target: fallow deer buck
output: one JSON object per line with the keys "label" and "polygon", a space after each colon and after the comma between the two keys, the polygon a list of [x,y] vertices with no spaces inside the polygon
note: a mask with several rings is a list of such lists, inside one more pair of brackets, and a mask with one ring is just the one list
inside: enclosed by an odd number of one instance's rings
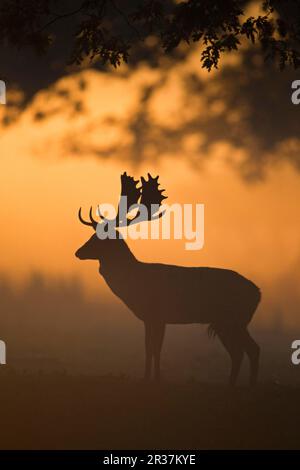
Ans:
{"label": "fallow deer buck", "polygon": [[[99,238],[96,232],[75,254],[80,259],[94,259],[99,261],[100,265],[99,271],[110,288],[145,325],[145,379],[150,378],[154,359],[155,380],[160,379],[160,357],[165,331],[166,324],[188,324],[192,323],[209,324],[208,332],[217,335],[230,355],[231,361],[230,386],[235,384],[240,368],[244,352],[248,355],[250,362],[250,384],[254,385],[257,380],[259,357],[259,347],[249,333],[247,327],[259,303],[261,296],[260,291],[254,283],[232,270],[208,267],[184,267],[173,265],[140,262],[135,257],[117,229],[113,237]],[[121,196],[127,196],[127,209],[135,204],[139,208],[142,204],[149,209],[147,221],[161,217],[162,213],[151,211],[151,204],[155,204],[159,209],[164,197],[159,189],[158,178],[141,179],[142,184],[140,188],[137,187],[138,182],[125,173],[121,177]],[[98,223],[107,224],[107,220],[98,212],[102,221],[98,222],[93,218],[91,206],[89,215],[91,221],[85,221],[82,217],[80,208],[78,214],[80,221],[96,230]],[[115,222],[115,227],[137,223],[140,219],[137,213],[132,219],[126,213],[126,220],[120,220],[120,205]]]}

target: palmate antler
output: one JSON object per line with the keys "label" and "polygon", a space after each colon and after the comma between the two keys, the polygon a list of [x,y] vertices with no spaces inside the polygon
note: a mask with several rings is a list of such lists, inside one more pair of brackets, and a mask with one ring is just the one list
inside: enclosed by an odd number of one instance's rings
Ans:
{"label": "palmate antler", "polygon": [[[144,221],[150,221],[161,217],[164,212],[160,213],[158,212],[162,202],[162,201],[168,197],[161,194],[166,190],[162,189],[158,189],[159,185],[160,185],[158,181],[159,177],[153,178],[148,172],[148,181],[146,181],[144,177],[141,177],[141,186],[138,188],[139,181],[128,175],[125,171],[121,176],[121,198],[118,207],[118,213],[116,219],[116,225],[117,227],[135,224]],[[128,215],[133,209],[138,209],[136,214],[133,218],[129,218]]]}
{"label": "palmate antler", "polygon": [[136,191],[140,193],[140,195],[133,204],[130,204],[130,195],[126,191],[122,192],[127,198],[127,206],[125,211],[127,215],[130,209],[137,208],[138,210],[135,216],[130,219],[126,216],[125,225],[130,225],[144,221],[148,221],[155,220],[163,216],[164,212],[159,212],[159,210],[163,200],[167,198],[167,196],[163,195],[164,189],[159,189],[160,183],[158,182],[159,176],[153,178],[148,172],[148,181],[143,177],[141,177],[141,187],[137,188],[138,181],[134,180],[125,173],[122,176],[124,185],[126,185],[126,181],[133,180],[135,187]]}
{"label": "palmate antler", "polygon": [[[148,172],[148,180],[141,176],[141,186],[138,188],[139,181],[128,175],[125,171],[121,176],[121,194],[116,218],[112,220],[107,219],[101,214],[99,206],[98,209],[98,214],[104,223],[105,222],[114,223],[116,227],[126,226],[146,221],[156,220],[164,215],[164,211],[159,213],[159,210],[163,200],[167,198],[167,196],[163,195],[164,189],[159,189],[160,183],[158,182],[159,176],[153,178]],[[92,226],[95,230],[97,226],[97,221],[93,218],[91,206],[89,214],[90,220],[89,222],[84,220],[81,215],[81,209],[80,207],[78,215],[80,220],[83,224]],[[132,209],[137,209],[137,213],[134,217],[130,218],[128,216]]]}

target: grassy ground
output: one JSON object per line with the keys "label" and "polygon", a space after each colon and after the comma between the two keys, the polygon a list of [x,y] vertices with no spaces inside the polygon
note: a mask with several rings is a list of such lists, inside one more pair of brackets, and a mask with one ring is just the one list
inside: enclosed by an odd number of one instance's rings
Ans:
{"label": "grassy ground", "polygon": [[300,402],[300,389],[264,384],[251,391],[244,388],[232,390],[220,385],[208,385],[195,382],[154,384],[148,384],[127,378],[99,377],[79,377],[52,375],[16,375],[0,377],[1,422],[0,443],[1,449],[144,449],[206,449],[229,448],[247,449],[256,448],[299,448]]}

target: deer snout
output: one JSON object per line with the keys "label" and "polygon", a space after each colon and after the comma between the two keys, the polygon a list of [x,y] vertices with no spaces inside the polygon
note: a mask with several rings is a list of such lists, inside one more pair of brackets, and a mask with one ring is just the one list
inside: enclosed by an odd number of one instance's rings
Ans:
{"label": "deer snout", "polygon": [[80,247],[75,253],[75,256],[80,259],[83,259],[84,258],[82,254]]}

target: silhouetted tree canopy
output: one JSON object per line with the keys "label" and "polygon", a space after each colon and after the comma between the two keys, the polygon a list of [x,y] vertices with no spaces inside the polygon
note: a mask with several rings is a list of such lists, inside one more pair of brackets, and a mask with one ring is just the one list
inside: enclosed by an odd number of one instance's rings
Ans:
{"label": "silhouetted tree canopy", "polygon": [[[299,106],[293,106],[290,98],[292,81],[299,78],[297,70],[300,45],[300,0],[257,2],[230,0],[129,0],[0,0],[0,26],[1,80],[5,80],[8,90],[21,93],[8,95],[8,103],[2,110],[1,123],[7,126],[15,122],[39,90],[50,89],[52,94],[57,93],[52,86],[61,78],[87,68],[99,70],[105,74],[132,77],[146,61],[149,68],[159,70],[159,79],[151,84],[145,84],[135,110],[125,122],[118,123],[109,117],[111,128],[119,125],[130,138],[126,144],[113,143],[109,148],[78,143],[74,134],[68,145],[68,153],[85,156],[85,150],[100,158],[116,157],[129,159],[138,163],[149,155],[153,161],[165,152],[180,156],[185,150],[185,142],[188,135],[202,134],[193,148],[196,154],[212,155],[215,143],[225,141],[237,148],[245,149],[246,154],[240,163],[232,159],[235,166],[249,179],[262,178],[268,165],[287,160],[300,169],[298,129]],[[152,99],[170,78],[176,77],[176,67],[186,64],[195,51],[199,51],[199,66],[209,70],[220,65],[220,70],[206,80],[189,65],[179,73],[184,107],[190,112],[174,126],[154,121],[151,114]],[[70,90],[61,90],[65,98],[62,107],[68,106],[74,115],[84,111],[83,96],[79,97]],[[36,109],[35,120],[40,122],[52,116],[54,111]],[[237,61],[222,60],[222,53],[237,49]],[[254,4],[261,6],[263,14],[255,18],[247,16],[254,10],[247,7]],[[128,61],[128,66],[115,73],[111,64],[117,67],[123,61]],[[89,88],[81,75],[78,80],[79,89]],[[277,67],[286,69],[276,74]],[[196,162],[196,157],[191,156],[191,161]]]}
{"label": "silhouetted tree canopy", "polygon": [[263,13],[255,17],[247,17],[245,13],[249,1],[233,0],[112,0],[2,0],[0,7],[0,43],[6,43],[20,47],[28,46],[40,53],[47,51],[57,40],[55,27],[59,23],[70,32],[67,45],[70,53],[68,59],[69,64],[80,64],[84,61],[98,60],[105,64],[111,64],[115,67],[135,56],[139,48],[147,49],[147,38],[152,37],[157,39],[157,50],[162,53],[169,53],[176,50],[181,43],[199,43],[201,64],[208,70],[218,66],[219,60],[223,53],[239,49],[244,38],[253,43],[258,43],[261,47],[264,58],[275,61],[281,69],[288,65],[298,68],[300,63],[300,0],[268,0],[259,2]]}

